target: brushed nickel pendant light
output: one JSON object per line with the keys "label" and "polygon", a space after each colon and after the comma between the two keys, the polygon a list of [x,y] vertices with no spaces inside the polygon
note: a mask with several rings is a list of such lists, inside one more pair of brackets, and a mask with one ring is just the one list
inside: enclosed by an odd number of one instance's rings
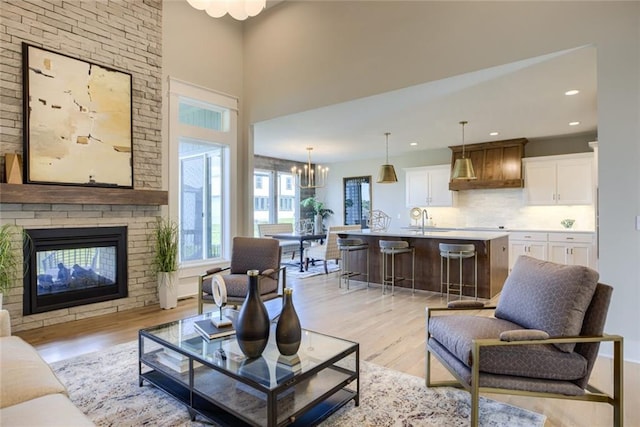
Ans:
{"label": "brushed nickel pendant light", "polygon": [[385,132],[386,140],[386,163],[382,165],[379,170],[379,174],[378,176],[377,183],[395,183],[398,181],[396,173],[393,165],[389,164],[388,151],[388,138],[390,134],[389,132]]}
{"label": "brushed nickel pendant light", "polygon": [[452,177],[452,179],[462,179],[473,180],[477,179],[474,170],[473,165],[470,158],[465,157],[464,126],[469,122],[465,121],[460,121],[462,128],[462,156],[455,161]]}

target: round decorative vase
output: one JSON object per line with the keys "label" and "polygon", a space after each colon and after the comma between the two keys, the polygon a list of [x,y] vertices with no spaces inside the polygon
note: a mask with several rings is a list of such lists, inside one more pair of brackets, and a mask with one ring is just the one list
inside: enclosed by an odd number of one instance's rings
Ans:
{"label": "round decorative vase", "polygon": [[258,286],[259,270],[250,270],[247,272],[248,278],[248,290],[247,295],[238,315],[235,324],[237,342],[242,352],[249,358],[255,358],[260,356],[266,347],[269,337],[270,323],[267,310],[260,296]]}
{"label": "round decorative vase", "polygon": [[289,288],[284,288],[284,303],[281,314],[278,320],[276,330],[276,344],[281,354],[287,356],[295,355],[300,347],[301,339],[301,325],[293,304],[292,295],[293,289]]}

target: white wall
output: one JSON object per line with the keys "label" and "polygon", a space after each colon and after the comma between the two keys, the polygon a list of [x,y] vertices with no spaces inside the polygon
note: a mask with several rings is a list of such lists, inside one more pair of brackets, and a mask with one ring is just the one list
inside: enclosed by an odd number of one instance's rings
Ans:
{"label": "white wall", "polygon": [[[286,2],[248,22],[245,27],[244,72],[246,122],[250,123],[412,85],[579,46],[595,45],[598,53],[598,72],[600,220],[600,280],[612,284],[615,289],[606,331],[625,335],[625,358],[640,361],[640,312],[636,309],[640,302],[640,232],[634,229],[635,218],[640,212],[640,177],[637,166],[640,162],[640,87],[640,2],[348,2]],[[391,196],[393,190],[374,187],[374,200]],[[383,134],[388,124],[380,123],[374,131]],[[365,173],[353,167],[353,176]]]}

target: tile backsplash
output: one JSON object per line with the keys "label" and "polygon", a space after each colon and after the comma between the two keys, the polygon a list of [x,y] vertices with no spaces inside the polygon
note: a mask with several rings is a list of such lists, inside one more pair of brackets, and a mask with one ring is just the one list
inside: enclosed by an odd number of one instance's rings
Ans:
{"label": "tile backsplash", "polygon": [[[456,207],[427,207],[429,215],[438,227],[494,227],[503,226],[508,229],[527,229],[564,230],[560,223],[565,218],[576,219],[572,230],[581,231],[595,231],[595,207],[591,205],[563,206],[529,206],[525,204],[523,189],[490,189],[488,190],[474,190],[458,191]],[[408,209],[406,218],[409,218]]]}

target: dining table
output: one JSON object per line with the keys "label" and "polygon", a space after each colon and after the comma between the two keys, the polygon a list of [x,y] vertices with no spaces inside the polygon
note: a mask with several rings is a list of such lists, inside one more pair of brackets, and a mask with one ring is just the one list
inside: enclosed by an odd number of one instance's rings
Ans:
{"label": "dining table", "polygon": [[281,240],[294,240],[299,241],[300,260],[300,264],[299,271],[304,273],[304,242],[307,241],[320,240],[321,242],[325,239],[326,235],[325,233],[306,233],[293,232],[289,233],[282,233],[266,234],[265,237],[270,237]]}

